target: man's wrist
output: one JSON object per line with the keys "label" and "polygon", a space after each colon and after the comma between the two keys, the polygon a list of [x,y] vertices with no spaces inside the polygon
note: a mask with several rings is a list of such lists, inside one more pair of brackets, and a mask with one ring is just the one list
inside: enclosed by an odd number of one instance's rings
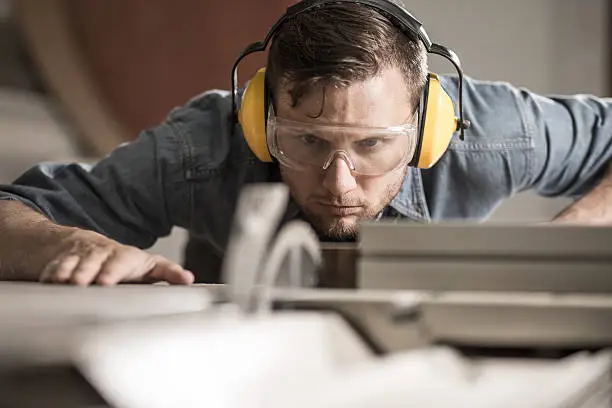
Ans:
{"label": "man's wrist", "polygon": [[553,222],[561,222],[589,225],[612,225],[612,171],[608,170],[606,174],[599,184],[589,193],[577,201],[554,218]]}
{"label": "man's wrist", "polygon": [[0,213],[0,235],[3,239],[0,243],[0,280],[10,280],[33,281],[37,280],[48,259],[53,256],[57,243],[74,230],[74,228],[60,226],[43,215],[20,203],[3,203]]}

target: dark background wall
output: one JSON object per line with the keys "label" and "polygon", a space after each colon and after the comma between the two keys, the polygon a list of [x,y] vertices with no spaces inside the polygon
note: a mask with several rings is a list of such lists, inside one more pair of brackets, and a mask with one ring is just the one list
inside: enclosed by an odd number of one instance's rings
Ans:
{"label": "dark background wall", "polygon": [[[245,46],[254,41],[263,39],[268,29],[289,4],[291,0],[173,0],[67,0],[69,19],[79,48],[104,99],[117,117],[133,134],[160,121],[173,106],[183,103],[195,94],[211,88],[230,89],[230,71],[235,58]],[[240,71],[240,81],[246,81],[265,61],[262,55],[247,59]]]}

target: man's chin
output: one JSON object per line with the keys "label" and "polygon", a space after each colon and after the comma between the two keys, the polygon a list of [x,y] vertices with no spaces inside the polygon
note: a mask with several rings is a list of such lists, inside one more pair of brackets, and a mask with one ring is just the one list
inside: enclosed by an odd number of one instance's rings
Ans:
{"label": "man's chin", "polygon": [[314,225],[315,229],[319,232],[321,240],[326,241],[344,241],[351,242],[356,240],[358,235],[359,217],[353,216],[348,216],[344,217],[340,217],[330,220],[326,220],[318,225]]}

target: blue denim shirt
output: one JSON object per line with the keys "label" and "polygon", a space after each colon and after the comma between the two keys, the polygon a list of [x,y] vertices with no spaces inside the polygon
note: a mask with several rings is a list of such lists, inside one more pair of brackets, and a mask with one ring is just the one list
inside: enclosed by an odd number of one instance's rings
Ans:
{"label": "blue denim shirt", "polygon": [[[215,280],[228,238],[239,191],[247,183],[280,181],[277,164],[259,162],[249,149],[239,128],[231,132],[229,119],[231,110],[230,92],[209,91],[191,100],[186,106],[173,110],[162,124],[143,132],[137,140],[122,145],[95,165],[44,163],[32,168],[11,185],[0,186],[0,199],[19,200],[45,214],[57,223],[94,230],[125,244],[147,249],[160,237],[168,234],[174,225],[189,229],[192,241],[186,252],[198,255],[185,263],[196,272],[199,281]],[[424,222],[449,219],[484,219],[505,199],[520,191],[531,189],[544,196],[580,196],[589,191],[601,177],[612,155],[612,100],[583,95],[544,97],[506,83],[477,81],[465,78],[465,117],[473,123],[463,142],[455,135],[446,154],[433,168],[426,170],[409,168],[400,191],[382,216]],[[457,77],[441,77],[442,85],[458,107]],[[288,211],[287,219],[299,216],[299,211]]]}

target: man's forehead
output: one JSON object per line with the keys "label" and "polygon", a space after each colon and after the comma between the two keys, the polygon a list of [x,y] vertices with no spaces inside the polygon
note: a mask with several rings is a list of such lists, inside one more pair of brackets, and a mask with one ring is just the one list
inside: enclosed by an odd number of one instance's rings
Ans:
{"label": "man's forehead", "polygon": [[403,124],[413,110],[410,101],[409,92],[401,75],[397,73],[392,72],[382,74],[364,81],[353,82],[346,86],[322,85],[315,85],[296,99],[291,93],[293,84],[288,83],[277,87],[275,109],[277,116],[300,122],[338,124],[371,127],[385,127]]}

